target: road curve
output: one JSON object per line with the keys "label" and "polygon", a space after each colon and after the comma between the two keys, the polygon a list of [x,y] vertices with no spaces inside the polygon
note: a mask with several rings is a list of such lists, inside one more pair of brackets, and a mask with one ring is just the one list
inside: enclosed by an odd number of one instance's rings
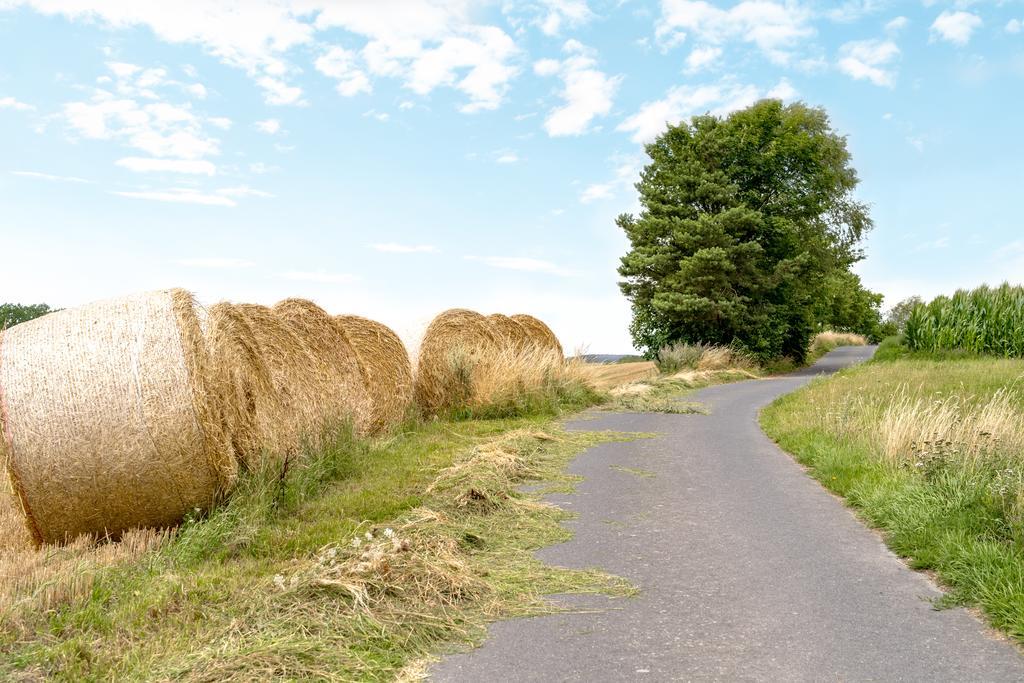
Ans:
{"label": "road curve", "polygon": [[[609,414],[570,423],[570,429],[659,432],[659,438],[598,445],[574,461],[569,470],[585,478],[575,493],[548,499],[578,513],[572,541],[540,551],[543,561],[572,568],[598,567],[631,580],[642,589],[638,597],[557,596],[557,601],[575,611],[493,624],[482,648],[445,658],[431,672],[434,681],[607,681],[630,680],[898,681],[1024,681],[1024,659],[1014,646],[988,632],[980,621],[963,609],[934,610],[931,601],[941,594],[925,576],[910,570],[868,529],[760,431],[756,413],[776,397],[800,387],[818,373],[829,372],[865,359],[873,350],[851,346],[832,352],[811,368],[780,378],[717,386],[700,391],[694,398],[710,407],[711,415]],[[654,476],[638,476],[622,468],[647,471]]]}

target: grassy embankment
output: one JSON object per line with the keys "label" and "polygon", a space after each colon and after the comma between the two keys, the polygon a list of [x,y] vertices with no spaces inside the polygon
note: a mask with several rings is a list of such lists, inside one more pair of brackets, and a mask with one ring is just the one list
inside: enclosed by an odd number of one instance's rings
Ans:
{"label": "grassy embankment", "polygon": [[847,499],[868,523],[882,530],[890,547],[917,569],[931,570],[950,591],[941,604],[978,606],[993,625],[1024,641],[1024,386],[1024,360],[973,356],[954,350],[930,355],[910,353],[896,338],[884,342],[874,361],[813,383],[799,392],[783,397],[763,412],[762,423],[767,432],[809,469],[810,473],[828,488]]}

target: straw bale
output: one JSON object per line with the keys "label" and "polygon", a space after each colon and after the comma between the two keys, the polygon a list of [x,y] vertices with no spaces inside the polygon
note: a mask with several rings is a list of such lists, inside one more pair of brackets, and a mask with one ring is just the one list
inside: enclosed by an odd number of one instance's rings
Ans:
{"label": "straw bale", "polygon": [[425,414],[433,414],[467,401],[472,396],[474,379],[472,374],[481,362],[499,352],[501,346],[487,318],[476,312],[464,309],[451,309],[436,316],[427,328],[420,345],[415,386],[415,400]]}
{"label": "straw bale", "polygon": [[[350,422],[358,433],[370,432],[371,402],[357,360],[356,354],[343,329],[332,316],[311,301],[291,297],[277,303],[272,309],[275,315],[285,322],[305,344],[310,360],[310,365],[296,373],[292,379],[295,394],[315,407],[314,422],[309,426],[322,432]],[[315,440],[319,435],[315,430],[307,435]]]}
{"label": "straw bale", "polygon": [[6,330],[0,337],[0,402],[7,472],[35,542],[62,542],[80,534],[117,536],[132,527],[167,527],[178,523],[190,510],[208,508],[233,485],[238,469],[222,429],[221,407],[209,383],[209,360],[191,295],[181,289],[135,295],[60,311]]}
{"label": "straw bale", "polygon": [[541,348],[556,351],[560,355],[564,355],[563,349],[557,337],[547,325],[536,317],[526,314],[516,314],[510,317],[520,324],[527,332],[532,341]]}
{"label": "straw bale", "polygon": [[530,347],[533,343],[530,333],[517,321],[508,316],[501,314],[493,314],[487,317],[497,339],[501,341],[507,348],[517,351],[523,351]]}
{"label": "straw bale", "polygon": [[274,385],[273,377],[258,335],[254,330],[249,317],[240,305],[222,302],[209,307],[204,324],[204,333],[211,362],[211,383],[220,398],[225,432],[241,464],[252,465],[265,449],[276,444],[276,432],[280,430],[284,408]]}
{"label": "straw bale", "polygon": [[381,323],[358,316],[347,315],[334,318],[343,330],[354,351],[371,404],[370,430],[374,432],[380,432],[400,422],[405,418],[411,402],[413,389],[411,365],[407,351],[400,338],[392,329]]}

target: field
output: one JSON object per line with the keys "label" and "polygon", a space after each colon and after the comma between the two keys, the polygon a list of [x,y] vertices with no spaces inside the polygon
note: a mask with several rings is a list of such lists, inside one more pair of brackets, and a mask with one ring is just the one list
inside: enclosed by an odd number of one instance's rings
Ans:
{"label": "field", "polygon": [[930,571],[950,589],[943,605],[965,604],[979,607],[992,624],[1024,642],[1024,391],[1024,360],[986,357],[952,358],[892,352],[891,347],[879,357],[898,357],[894,360],[875,360],[780,399],[762,413],[762,427],[827,487],[845,498],[867,522],[881,530],[891,548],[915,568]]}

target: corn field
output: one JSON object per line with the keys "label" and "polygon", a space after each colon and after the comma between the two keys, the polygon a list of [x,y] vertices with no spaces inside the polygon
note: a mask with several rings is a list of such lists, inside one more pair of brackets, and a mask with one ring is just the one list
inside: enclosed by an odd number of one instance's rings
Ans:
{"label": "corn field", "polygon": [[1024,287],[1004,284],[996,288],[985,286],[972,290],[959,290],[951,297],[941,296],[926,304],[920,304],[912,310],[906,324],[905,336],[908,347],[913,350],[926,351],[955,350],[1009,357],[1024,357]]}

